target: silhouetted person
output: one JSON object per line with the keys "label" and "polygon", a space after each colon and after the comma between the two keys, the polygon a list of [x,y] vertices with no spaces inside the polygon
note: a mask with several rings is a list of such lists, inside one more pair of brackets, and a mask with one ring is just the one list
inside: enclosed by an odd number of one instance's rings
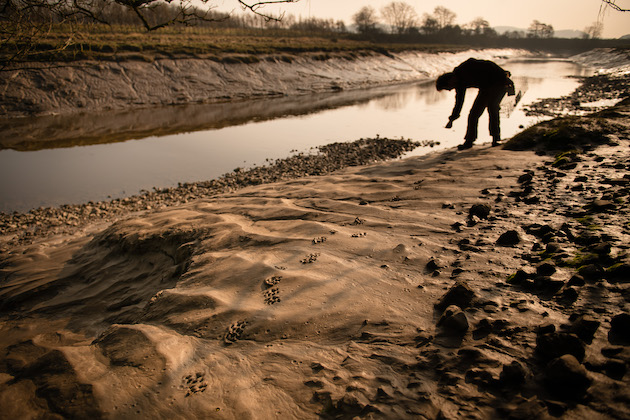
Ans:
{"label": "silhouetted person", "polygon": [[446,128],[451,128],[453,121],[459,118],[464,101],[466,89],[472,87],[480,89],[469,113],[467,130],[464,143],[458,146],[459,150],[470,148],[477,137],[478,119],[487,107],[489,115],[489,130],[493,139],[492,146],[499,145],[501,140],[499,115],[500,103],[505,94],[514,95],[514,83],[509,79],[510,74],[495,63],[487,60],[478,60],[471,58],[458,66],[451,72],[441,75],[436,82],[437,91],[456,89],[456,100],[455,105]]}

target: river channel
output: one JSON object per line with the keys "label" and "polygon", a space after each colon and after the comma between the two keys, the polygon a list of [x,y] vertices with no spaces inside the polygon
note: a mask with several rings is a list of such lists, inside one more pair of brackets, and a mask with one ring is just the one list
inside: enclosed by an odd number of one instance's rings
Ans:
{"label": "river channel", "polygon": [[[141,191],[215,178],[236,168],[257,165],[298,152],[308,152],[317,146],[334,142],[352,141],[367,137],[407,138],[419,141],[432,140],[440,142],[440,146],[419,148],[410,154],[416,155],[461,144],[466,125],[466,116],[476,94],[473,89],[468,92],[461,117],[450,130],[444,128],[454,104],[454,92],[436,92],[432,81],[366,90],[259,100],[234,103],[165,108],[92,115],[22,119],[0,130],[18,140],[13,147],[0,150],[0,212],[27,211],[34,208],[103,200],[133,195]],[[503,67],[511,72],[521,99],[515,107],[515,97],[506,97],[502,105],[501,127],[504,140],[538,121],[540,117],[526,117],[522,106],[539,99],[569,94],[580,82],[572,76],[588,76],[589,70],[569,61],[528,59],[503,62]],[[487,130],[487,113],[480,120],[479,144],[490,140]]]}

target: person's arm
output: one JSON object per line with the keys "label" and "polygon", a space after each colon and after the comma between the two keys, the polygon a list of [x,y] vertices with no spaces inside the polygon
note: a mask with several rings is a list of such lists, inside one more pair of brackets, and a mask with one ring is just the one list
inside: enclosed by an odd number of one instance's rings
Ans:
{"label": "person's arm", "polygon": [[449,121],[446,128],[452,128],[452,122],[459,118],[464,101],[466,89],[464,88],[456,88],[456,99],[455,106],[450,117],[449,116]]}

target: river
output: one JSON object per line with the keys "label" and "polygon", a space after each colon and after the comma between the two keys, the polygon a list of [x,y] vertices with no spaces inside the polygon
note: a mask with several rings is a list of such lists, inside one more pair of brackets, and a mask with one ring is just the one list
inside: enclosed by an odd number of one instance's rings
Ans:
{"label": "river", "polygon": [[[256,100],[233,103],[142,110],[94,116],[50,117],[29,120],[27,130],[30,135],[18,148],[0,150],[0,212],[27,211],[34,208],[103,200],[136,194],[140,191],[215,178],[238,167],[257,165],[298,152],[308,152],[318,145],[375,136],[440,141],[440,146],[419,148],[410,154],[422,154],[436,149],[449,148],[461,143],[466,126],[466,116],[475,96],[473,89],[468,92],[461,117],[450,130],[444,128],[454,104],[454,92],[436,92],[432,81],[358,91]],[[501,127],[504,140],[541,119],[525,116],[522,106],[538,99],[568,94],[578,86],[579,81],[572,77],[589,75],[589,69],[568,61],[523,59],[505,62],[502,66],[511,72],[518,92],[523,93],[520,102],[514,107],[514,97],[506,97],[502,105]],[[490,140],[487,130],[487,113],[480,120],[479,144]]]}

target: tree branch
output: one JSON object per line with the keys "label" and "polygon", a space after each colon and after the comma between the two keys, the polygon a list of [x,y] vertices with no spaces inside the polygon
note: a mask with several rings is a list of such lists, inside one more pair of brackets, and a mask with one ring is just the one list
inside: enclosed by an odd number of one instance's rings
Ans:
{"label": "tree branch", "polygon": [[616,0],[602,0],[604,3],[615,10],[622,12],[630,12],[630,9],[626,9],[622,8],[615,3]]}
{"label": "tree branch", "polygon": [[284,15],[284,13],[277,17],[271,16],[271,15],[259,12],[258,9],[265,6],[269,4],[288,3],[295,3],[300,0],[268,0],[258,1],[252,4],[248,4],[248,3],[242,0],[238,0],[242,7],[251,11],[251,12],[264,18],[268,21],[281,21]]}

